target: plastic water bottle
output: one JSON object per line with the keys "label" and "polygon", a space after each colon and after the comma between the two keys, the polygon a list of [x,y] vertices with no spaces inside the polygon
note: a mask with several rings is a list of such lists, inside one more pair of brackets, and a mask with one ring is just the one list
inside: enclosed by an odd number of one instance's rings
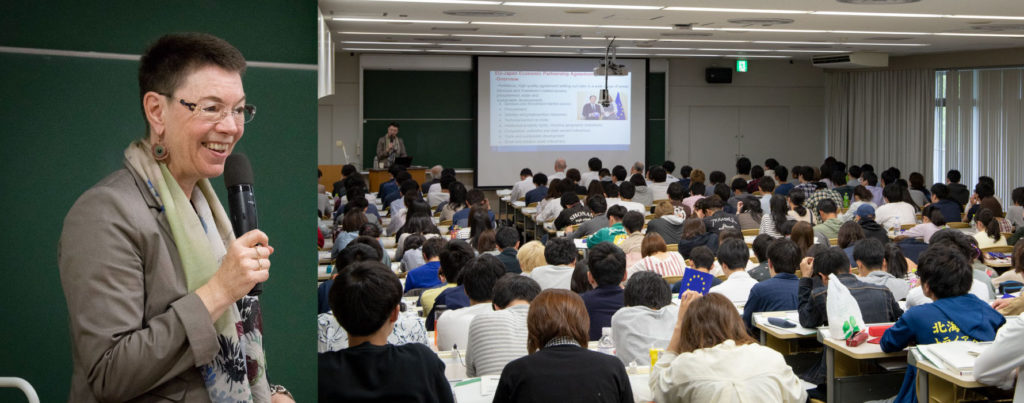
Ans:
{"label": "plastic water bottle", "polygon": [[602,327],[602,335],[598,343],[598,351],[610,355],[614,355],[615,351],[614,342],[612,336],[612,331],[611,327]]}
{"label": "plastic water bottle", "polygon": [[850,203],[849,200],[849,195],[844,193],[843,196],[843,207],[845,208],[849,208]]}

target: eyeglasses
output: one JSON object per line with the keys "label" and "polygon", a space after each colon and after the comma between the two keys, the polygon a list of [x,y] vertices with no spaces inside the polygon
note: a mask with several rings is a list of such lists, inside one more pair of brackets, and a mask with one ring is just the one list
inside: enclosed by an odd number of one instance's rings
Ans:
{"label": "eyeglasses", "polygon": [[[230,114],[236,123],[243,124],[251,122],[256,114],[256,106],[248,104],[231,109],[221,103],[214,102],[196,103],[188,102],[183,99],[179,99],[178,102],[189,110],[199,119],[212,123],[216,123],[221,121]],[[170,97],[167,93],[162,95]]]}

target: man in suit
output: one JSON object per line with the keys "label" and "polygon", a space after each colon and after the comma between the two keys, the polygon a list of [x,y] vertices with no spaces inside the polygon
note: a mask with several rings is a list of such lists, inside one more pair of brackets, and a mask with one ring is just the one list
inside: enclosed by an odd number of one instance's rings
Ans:
{"label": "man in suit", "polygon": [[602,110],[601,106],[596,103],[597,97],[592,94],[589,98],[589,102],[583,106],[582,113],[584,119],[589,120],[600,120]]}
{"label": "man in suit", "polygon": [[376,150],[377,162],[383,164],[383,168],[388,168],[394,163],[394,159],[398,157],[406,157],[407,155],[405,146],[403,140],[397,137],[399,130],[399,125],[395,121],[388,124],[386,135],[381,137],[378,141]]}

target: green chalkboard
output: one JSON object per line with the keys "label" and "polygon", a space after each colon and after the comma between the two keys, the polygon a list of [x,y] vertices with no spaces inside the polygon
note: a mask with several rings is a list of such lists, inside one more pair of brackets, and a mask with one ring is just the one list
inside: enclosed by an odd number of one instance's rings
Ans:
{"label": "green chalkboard", "polygon": [[388,123],[393,121],[400,124],[400,134],[407,148],[407,153],[414,158],[413,163],[417,165],[430,166],[437,164],[455,168],[473,168],[475,125],[475,77],[472,72],[456,71],[419,71],[369,70],[364,72],[363,166],[368,167],[372,165],[378,139],[385,134]]}
{"label": "green chalkboard", "polygon": [[666,84],[666,73],[648,73],[647,99],[648,111],[647,134],[646,163],[648,167],[654,164],[660,164],[665,161],[666,126],[665,122],[666,114],[666,102],[665,97],[667,89]]}
{"label": "green chalkboard", "polygon": [[[143,135],[145,128],[139,105],[136,61],[0,53],[0,121],[4,122],[0,142],[0,209],[8,213],[0,215],[0,270],[5,278],[0,284],[4,325],[0,327],[0,376],[22,376],[34,386],[43,402],[78,401],[68,395],[72,366],[67,310],[59,281],[56,254],[64,216],[79,195],[109,173],[122,167],[123,151],[130,141]],[[262,226],[276,248],[273,272],[263,296],[265,341],[270,380],[292,389],[298,401],[316,400],[316,293],[312,291],[314,274],[312,210],[316,203],[314,193],[316,158],[316,71],[285,70],[250,67],[244,80],[248,100],[260,108],[256,120],[249,124],[236,150],[247,153],[253,164]],[[100,4],[60,1],[56,2],[4,2],[0,9],[0,46],[25,46],[60,49],[139,53],[158,31],[200,30],[231,37],[249,35],[239,47],[246,55],[268,61],[315,63],[315,3],[291,4],[185,2],[168,4],[116,1]],[[25,402],[23,395],[14,388],[0,388],[1,402]],[[223,189],[223,182],[215,179],[214,189]]]}

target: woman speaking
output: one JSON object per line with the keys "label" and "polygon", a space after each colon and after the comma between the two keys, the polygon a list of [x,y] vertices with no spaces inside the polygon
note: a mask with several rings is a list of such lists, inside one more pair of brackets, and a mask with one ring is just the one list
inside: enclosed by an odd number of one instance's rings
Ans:
{"label": "woman speaking", "polygon": [[141,105],[149,132],[124,150],[124,167],[101,180],[78,199],[64,219],[58,254],[61,281],[68,306],[74,365],[70,401],[189,401],[271,401],[272,390],[266,379],[258,298],[246,296],[255,285],[268,279],[272,249],[265,233],[255,229],[235,239],[227,216],[208,180],[222,174],[226,158],[243,135],[244,127],[254,116],[255,108],[247,104],[241,78],[247,65],[241,53],[226,41],[206,34],[172,34],[158,39],[142,57],[138,74]]}

